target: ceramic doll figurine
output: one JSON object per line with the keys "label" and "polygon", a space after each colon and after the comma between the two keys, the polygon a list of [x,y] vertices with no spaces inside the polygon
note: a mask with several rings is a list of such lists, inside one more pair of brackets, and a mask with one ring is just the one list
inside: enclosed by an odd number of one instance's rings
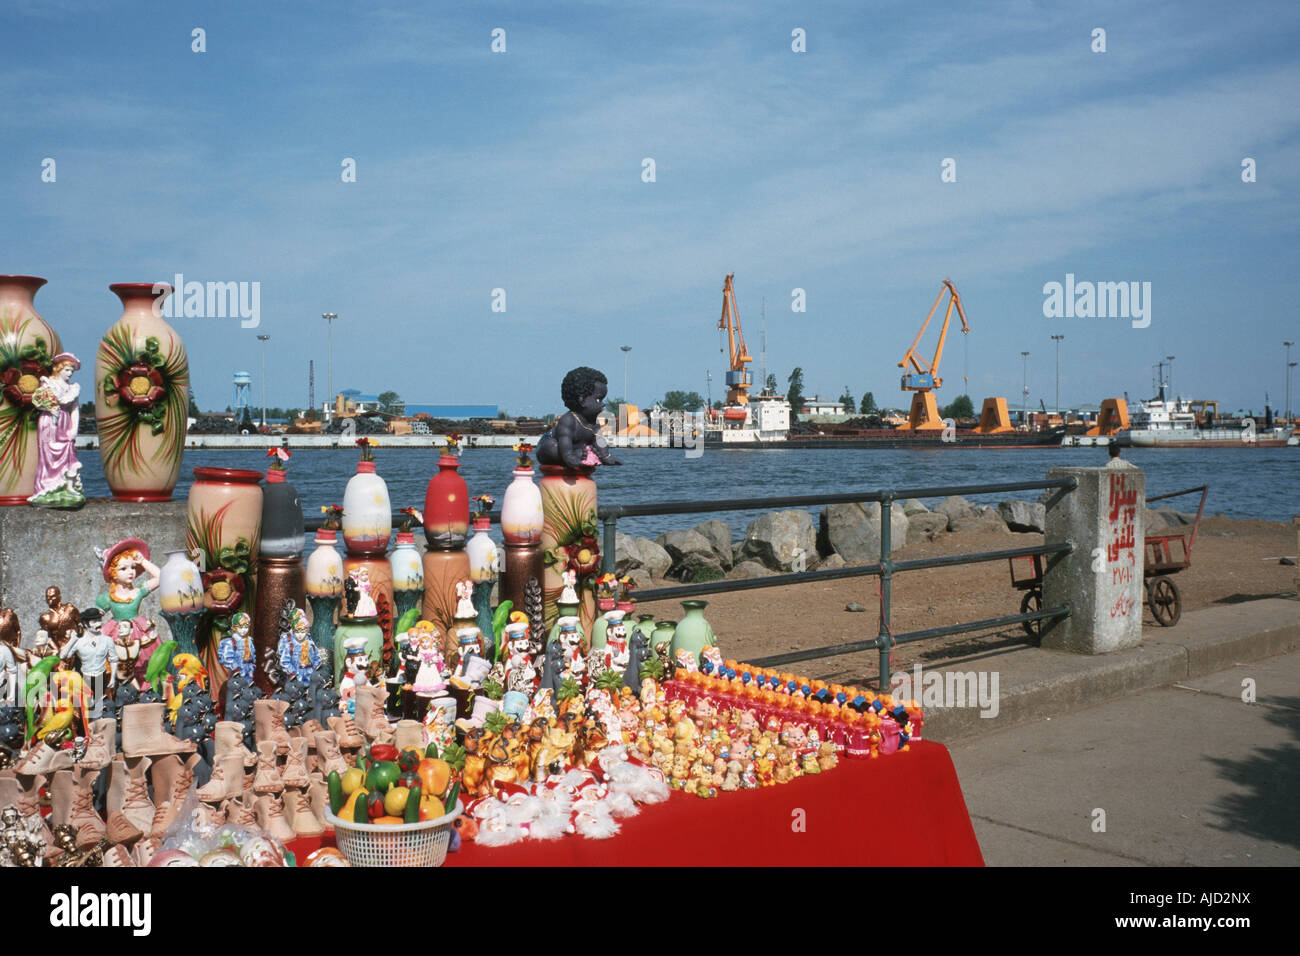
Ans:
{"label": "ceramic doll figurine", "polygon": [[357,688],[367,683],[366,674],[369,662],[366,652],[366,638],[361,636],[347,638],[344,642],[345,652],[344,675],[339,686],[339,708],[340,712],[355,716],[355,694]]}
{"label": "ceramic doll figurine", "polygon": [[[156,631],[151,620],[141,613],[141,605],[145,597],[158,588],[160,583],[160,569],[149,560],[149,547],[139,538],[129,538],[118,542],[106,551],[95,550],[101,562],[103,576],[109,588],[96,599],[96,606],[111,615],[114,625],[111,636],[115,639],[123,637],[123,630],[128,630],[132,640],[138,640],[142,648],[139,663],[146,664],[152,649],[146,654],[144,650],[156,640]],[[137,585],[140,570],[149,575]],[[103,628],[108,633],[108,623]]]}
{"label": "ceramic doll figurine", "polygon": [[436,745],[438,753],[442,753],[448,745],[455,742],[455,726],[448,722],[446,710],[440,706],[435,705],[429,707],[424,719],[424,727],[428,742]]}
{"label": "ceramic doll figurine", "polygon": [[77,636],[64,645],[60,655],[62,660],[78,659],[83,685],[90,696],[95,713],[97,713],[106,688],[116,681],[117,652],[114,640],[103,633],[102,612],[97,608],[90,608],[80,612],[82,623]]}
{"label": "ceramic doll figurine", "polygon": [[17,614],[9,608],[0,608],[0,706],[17,706],[20,695],[17,681],[19,664],[26,664],[33,659],[28,651],[21,647],[22,636],[20,623]]}
{"label": "ceramic doll figurine", "polygon": [[46,589],[45,597],[48,610],[40,615],[34,650],[39,649],[34,656],[38,659],[52,653],[59,653],[65,644],[75,633],[80,622],[79,610],[71,603],[63,602],[60,588],[52,585]]}
{"label": "ceramic doll figurine", "polygon": [[419,694],[427,694],[435,697],[440,696],[446,691],[447,686],[446,679],[447,669],[441,653],[441,634],[431,622],[421,621],[412,629],[417,641],[419,665],[412,686],[413,691]]}
{"label": "ceramic doll figurine", "polygon": [[476,625],[457,629],[457,639],[459,659],[452,676],[474,688],[481,687],[491,668],[490,662],[483,656],[482,637]]}
{"label": "ceramic doll figurine", "polygon": [[562,466],[572,470],[597,464],[620,465],[619,461],[610,456],[607,442],[599,433],[596,420],[603,408],[609,384],[604,374],[590,367],[581,367],[570,370],[564,377],[561,388],[562,399],[568,410],[540,440],[537,449],[537,460],[543,466]]}
{"label": "ceramic doll figurine", "polygon": [[355,618],[373,618],[378,616],[378,611],[371,590],[371,585],[368,568],[361,566],[350,571],[345,586],[345,591],[356,592],[355,607],[350,597],[346,605],[352,609],[351,616]]}
{"label": "ceramic doll figurine", "polygon": [[294,678],[307,684],[322,660],[319,650],[310,637],[310,624],[303,609],[293,607],[290,613],[290,629],[281,635],[278,646],[278,662],[285,679]]}
{"label": "ceramic doll figurine", "polygon": [[80,477],[81,465],[75,453],[75,441],[78,432],[80,385],[71,383],[71,373],[80,369],[80,363],[74,354],[63,352],[53,357],[50,376],[41,376],[40,384],[32,394],[32,404],[39,414],[37,429],[38,453],[34,494],[27,499],[34,506],[57,508],[80,508],[86,501]]}
{"label": "ceramic doll figurine", "polygon": [[563,675],[562,679],[571,679],[577,682],[580,687],[585,687],[587,668],[587,664],[583,650],[583,640],[578,617],[566,617],[558,619],[559,632],[556,643],[561,645]]}
{"label": "ceramic doll figurine", "polygon": [[247,681],[252,682],[256,667],[255,652],[253,639],[250,635],[251,625],[251,616],[244,612],[238,612],[231,618],[231,628],[226,637],[221,640],[218,650],[219,661],[229,673],[240,672]]}
{"label": "ceramic doll figurine", "polygon": [[504,630],[504,638],[506,645],[505,681],[504,686],[507,691],[513,691],[531,697],[538,683],[538,675],[533,661],[532,646],[527,616],[521,612],[515,612]]}
{"label": "ceramic doll figurine", "polygon": [[677,670],[688,672],[696,672],[699,670],[694,653],[688,649],[680,649],[676,655],[676,666]]}

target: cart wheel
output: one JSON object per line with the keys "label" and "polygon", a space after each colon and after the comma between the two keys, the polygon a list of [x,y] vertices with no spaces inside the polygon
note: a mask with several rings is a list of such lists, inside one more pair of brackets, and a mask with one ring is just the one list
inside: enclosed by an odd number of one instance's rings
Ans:
{"label": "cart wheel", "polygon": [[[1042,610],[1042,593],[1040,589],[1034,588],[1026,592],[1021,602],[1020,613],[1035,613]],[[1042,634],[1042,619],[1038,620],[1022,622],[1022,628],[1036,647],[1041,642]]]}
{"label": "cart wheel", "polygon": [[1170,627],[1177,623],[1181,615],[1181,601],[1177,587],[1169,577],[1159,575],[1151,583],[1148,589],[1148,603],[1154,617],[1161,626]]}

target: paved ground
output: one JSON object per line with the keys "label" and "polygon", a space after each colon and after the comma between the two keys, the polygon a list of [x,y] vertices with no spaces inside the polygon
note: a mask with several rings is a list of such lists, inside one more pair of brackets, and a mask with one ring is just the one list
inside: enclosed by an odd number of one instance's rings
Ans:
{"label": "paved ground", "polygon": [[[1143,691],[1092,708],[949,744],[986,861],[991,866],[1125,865],[1184,866],[1300,866],[1300,671],[1300,652],[1246,664],[1184,683]],[[1255,681],[1256,704],[1243,703],[1243,681]],[[1094,810],[1105,810],[1105,832],[1093,832]]]}

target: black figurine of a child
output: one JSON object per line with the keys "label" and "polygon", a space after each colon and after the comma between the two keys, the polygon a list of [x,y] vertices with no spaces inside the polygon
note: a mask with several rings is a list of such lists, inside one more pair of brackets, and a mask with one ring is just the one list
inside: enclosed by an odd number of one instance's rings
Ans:
{"label": "black figurine of a child", "polygon": [[562,415],[549,432],[539,442],[536,453],[539,464],[566,467],[574,470],[599,463],[605,465],[619,465],[623,463],[610,456],[607,443],[597,430],[596,418],[603,409],[608,387],[607,379],[601,371],[588,367],[579,367],[568,372],[562,381],[562,398],[569,411]]}

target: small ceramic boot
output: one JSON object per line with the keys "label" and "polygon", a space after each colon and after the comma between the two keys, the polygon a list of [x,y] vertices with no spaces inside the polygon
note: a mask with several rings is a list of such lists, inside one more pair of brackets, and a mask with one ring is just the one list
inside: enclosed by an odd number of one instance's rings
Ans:
{"label": "small ceramic boot", "polygon": [[289,789],[285,791],[285,811],[292,829],[298,837],[313,837],[320,836],[325,830],[316,817],[311,808],[307,797],[301,790]]}
{"label": "small ceramic boot", "polygon": [[245,746],[243,738],[244,732],[243,724],[235,721],[221,721],[216,724],[215,735],[215,745],[214,766],[220,763],[228,752],[236,752],[240,754],[245,769],[253,769],[257,764],[257,754]]}
{"label": "small ceramic boot", "polygon": [[373,742],[390,742],[393,738],[393,730],[384,713],[384,703],[386,696],[386,689],[365,684],[355,690],[355,722],[366,738]]}
{"label": "small ceramic boot", "polygon": [[284,767],[281,771],[281,778],[285,787],[305,788],[308,784],[307,758],[309,743],[305,738],[293,738]]}
{"label": "small ceramic boot", "polygon": [[336,735],[337,741],[341,748],[354,749],[360,749],[365,743],[365,739],[351,715],[346,713],[340,716],[333,716],[328,718],[327,722]]}
{"label": "small ceramic boot", "polygon": [[84,768],[101,770],[109,765],[115,755],[116,719],[111,717],[98,720],[91,725],[90,734],[85,753],[78,765]]}
{"label": "small ceramic boot", "polygon": [[73,782],[71,815],[68,822],[77,829],[77,849],[87,849],[94,846],[106,837],[106,824],[94,808],[93,786],[98,774],[98,770],[78,768],[72,771],[60,771],[60,773],[71,773]]}
{"label": "small ceramic boot", "polygon": [[398,721],[395,728],[395,745],[399,753],[407,749],[414,749],[423,754],[425,750],[424,730],[422,722],[411,719],[404,719]]}
{"label": "small ceramic boot", "polygon": [[269,794],[282,792],[284,784],[276,763],[276,743],[269,741],[258,741],[258,765],[253,785],[254,792],[258,794]]}
{"label": "small ceramic boot", "polygon": [[223,758],[216,763],[208,783],[198,790],[199,799],[206,803],[219,803],[227,799],[240,796],[243,791],[244,776],[243,757],[239,751],[230,751],[225,754]]}
{"label": "small ceramic boot", "polygon": [[[117,754],[109,764],[109,779],[105,805],[106,817],[106,835],[110,843],[130,845],[143,836],[145,828],[138,826],[124,813],[130,779],[128,768],[124,757]],[[153,809],[151,804],[149,810],[149,819],[151,827]],[[148,795],[146,786],[144,795],[147,802]],[[145,761],[149,758],[140,758]]]}
{"label": "small ceramic boot", "polygon": [[314,736],[313,741],[316,754],[317,768],[322,774],[327,776],[331,771],[336,771],[343,775],[349,768],[340,751],[337,735],[332,731],[320,731]]}
{"label": "small ceramic boot", "polygon": [[163,718],[165,703],[132,703],[122,709],[122,751],[129,757],[147,756],[152,757],[170,754],[192,754],[196,748],[196,742],[179,739],[163,731]]}
{"label": "small ceramic boot", "polygon": [[290,738],[284,724],[283,717],[289,706],[286,701],[263,699],[254,702],[254,715],[256,730],[256,739],[260,750],[262,742],[273,742],[278,754],[288,753]]}
{"label": "small ceramic boot", "polygon": [[295,839],[295,833],[285,817],[283,804],[279,798],[268,794],[264,794],[256,799],[255,808],[258,826],[283,843],[287,843]]}

